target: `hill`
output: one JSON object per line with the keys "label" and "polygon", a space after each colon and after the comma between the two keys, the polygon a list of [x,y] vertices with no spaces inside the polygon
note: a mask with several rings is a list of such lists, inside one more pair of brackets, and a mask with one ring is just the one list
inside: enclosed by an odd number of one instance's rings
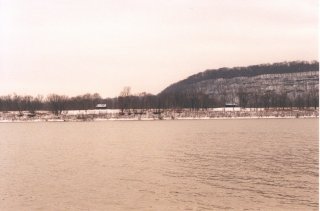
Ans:
{"label": "hill", "polygon": [[288,101],[307,100],[311,101],[318,97],[319,83],[319,63],[316,61],[309,62],[303,61],[293,61],[291,62],[283,62],[279,63],[254,65],[246,67],[221,68],[217,69],[210,69],[191,76],[183,80],[173,84],[163,90],[159,95],[170,95],[174,94],[187,95],[205,94],[220,104],[229,103],[236,103],[245,106],[248,104],[258,104],[258,102],[252,102],[259,100],[261,105],[264,97],[268,97],[266,104],[272,104],[271,100],[281,100],[281,97]]}

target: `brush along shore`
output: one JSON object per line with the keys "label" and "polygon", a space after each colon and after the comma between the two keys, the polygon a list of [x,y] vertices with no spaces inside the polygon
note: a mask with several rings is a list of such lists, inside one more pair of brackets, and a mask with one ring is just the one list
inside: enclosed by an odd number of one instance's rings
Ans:
{"label": "brush along shore", "polygon": [[241,119],[274,118],[317,118],[319,115],[319,110],[312,108],[299,109],[287,108],[272,108],[268,109],[258,108],[212,108],[210,109],[193,110],[191,109],[151,109],[147,110],[137,109],[133,109],[122,111],[116,109],[94,110],[74,110],[64,111],[59,115],[55,115],[48,111],[39,111],[35,113],[30,113],[26,111],[20,112],[14,111],[4,112],[0,112],[0,122],[26,122],[67,121],[93,121],[116,120],[172,120],[195,119]]}

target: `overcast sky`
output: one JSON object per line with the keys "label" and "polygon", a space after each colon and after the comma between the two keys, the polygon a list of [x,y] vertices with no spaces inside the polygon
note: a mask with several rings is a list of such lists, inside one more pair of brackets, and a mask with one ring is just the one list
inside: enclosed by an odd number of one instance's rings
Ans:
{"label": "overcast sky", "polygon": [[169,85],[190,75],[212,68],[240,66],[296,60],[318,60],[318,0],[312,0],[27,0],[0,0],[0,95],[15,93],[36,95],[54,93],[72,95],[97,92],[104,97],[115,97],[124,86],[131,86],[134,93],[145,91],[156,94]]}

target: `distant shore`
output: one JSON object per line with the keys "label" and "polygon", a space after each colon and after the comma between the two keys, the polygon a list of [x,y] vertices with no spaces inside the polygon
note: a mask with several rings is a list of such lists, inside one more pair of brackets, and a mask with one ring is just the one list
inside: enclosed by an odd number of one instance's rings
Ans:
{"label": "distant shore", "polygon": [[116,109],[92,110],[72,110],[62,112],[60,115],[55,115],[48,111],[39,111],[33,114],[26,111],[22,112],[13,111],[7,112],[0,112],[0,122],[78,122],[101,121],[139,121],[162,120],[207,120],[211,119],[213,120],[236,119],[267,119],[274,118],[278,119],[309,118],[319,118],[319,110],[312,108],[305,109],[277,108],[268,109],[256,108],[212,108],[210,109],[197,110],[183,109],[171,109],[157,110],[153,109],[147,110],[142,110],[136,109],[122,112]]}

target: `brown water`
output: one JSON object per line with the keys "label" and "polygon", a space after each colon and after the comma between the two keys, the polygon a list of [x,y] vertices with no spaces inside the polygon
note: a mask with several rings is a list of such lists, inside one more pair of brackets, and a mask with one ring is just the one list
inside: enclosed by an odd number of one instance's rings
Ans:
{"label": "brown water", "polygon": [[0,211],[12,210],[16,211],[31,210],[206,210],[318,210],[318,119],[312,119],[270,120],[211,120],[189,121],[136,121],[76,123],[0,123]]}

